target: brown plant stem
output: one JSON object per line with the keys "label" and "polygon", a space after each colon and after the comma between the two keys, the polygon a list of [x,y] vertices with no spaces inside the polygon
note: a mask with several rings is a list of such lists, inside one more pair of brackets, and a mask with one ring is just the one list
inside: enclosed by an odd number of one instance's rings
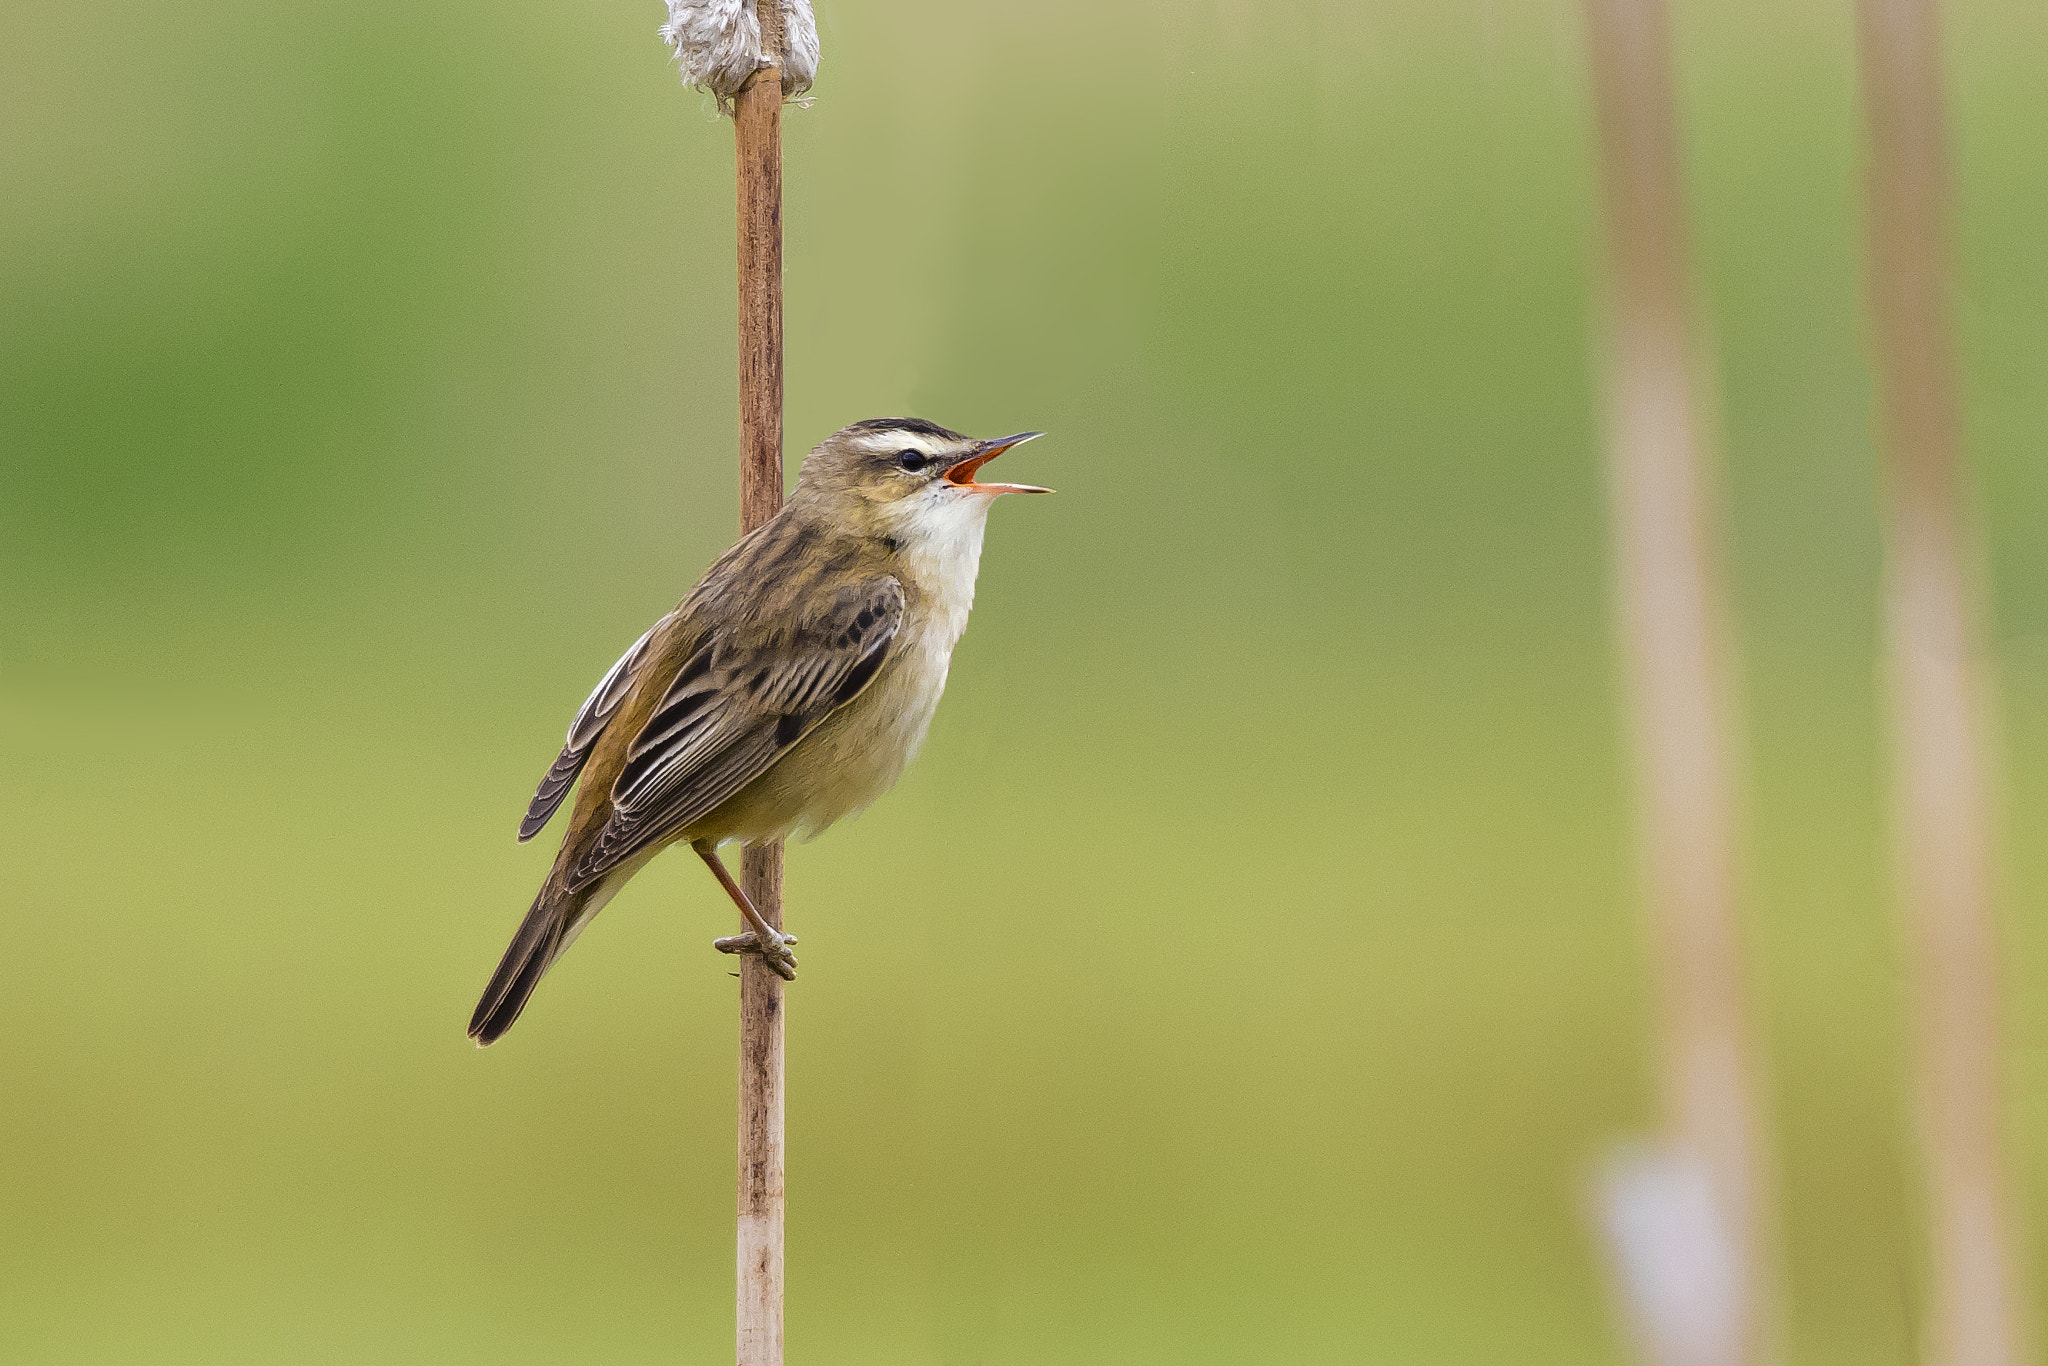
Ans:
{"label": "brown plant stem", "polygon": [[[740,487],[741,531],[751,531],[774,516],[782,500],[783,349],[782,345],[781,74],[778,64],[758,71],[736,98]],[[760,956],[739,955],[741,989],[739,1079],[736,1342],[738,1366],[782,1366],[784,1358],[784,1047],[783,980]],[[778,842],[743,851],[741,883],[761,916],[777,931],[782,928],[782,845]],[[782,51],[781,5],[769,0],[759,5],[763,53],[771,59]]]}
{"label": "brown plant stem", "polygon": [[1895,813],[1913,997],[1918,1109],[1924,1153],[1934,1287],[1926,1348],[1935,1366],[2015,1366],[2027,1358],[2000,1137],[1997,947],[1992,901],[1991,800],[1970,589],[1976,567],[1962,512],[1961,430],[1948,311],[1948,185],[1937,17],[1932,0],[1859,0],[1857,28],[1869,151],[1869,290],[1879,423],[1887,486],[1887,654],[1895,767]]}
{"label": "brown plant stem", "polygon": [[1634,744],[1638,838],[1651,933],[1666,1145],[1673,1170],[1697,1173],[1707,1199],[1689,1220],[1672,1204],[1648,1213],[1661,1227],[1646,1244],[1666,1267],[1633,1267],[1635,1283],[1664,1279],[1692,1250],[1724,1270],[1713,1283],[1679,1287],[1687,1301],[1636,1304],[1644,1350],[1661,1366],[1746,1366],[1763,1358],[1762,1172],[1746,1031],[1737,896],[1728,668],[1709,455],[1698,410],[1703,389],[1688,322],[1685,210],[1666,9],[1661,0],[1584,0],[1604,193],[1606,301],[1603,366],[1616,584]]}

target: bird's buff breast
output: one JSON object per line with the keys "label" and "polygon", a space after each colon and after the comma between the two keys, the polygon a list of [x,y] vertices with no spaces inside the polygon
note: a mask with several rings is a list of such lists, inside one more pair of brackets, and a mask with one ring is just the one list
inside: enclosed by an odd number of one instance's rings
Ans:
{"label": "bird's buff breast", "polygon": [[981,540],[978,517],[956,537],[935,538],[905,557],[906,587],[912,590],[910,607],[889,661],[860,696],[824,721],[759,778],[718,809],[690,837],[758,843],[791,835],[808,837],[867,806],[893,785],[923,742],[946,683],[952,653],[971,611]]}
{"label": "bird's buff breast", "polygon": [[719,825],[719,837],[752,843],[792,835],[810,836],[871,803],[893,785],[923,742],[945,684],[951,654],[949,642],[943,649],[919,648],[888,664],[856,701],[830,717],[758,779],[719,810],[707,824]]}

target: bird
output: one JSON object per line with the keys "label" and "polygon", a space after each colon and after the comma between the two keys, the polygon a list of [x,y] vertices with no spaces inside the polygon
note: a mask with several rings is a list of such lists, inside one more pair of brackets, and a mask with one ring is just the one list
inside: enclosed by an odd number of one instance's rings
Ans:
{"label": "bird", "polygon": [[951,656],[971,612],[988,510],[1001,495],[1052,492],[1033,485],[976,482],[981,467],[1039,431],[979,441],[918,417],[858,421],[826,438],[805,456],[796,486],[774,517],[736,542],[605,674],[579,710],[518,827],[521,843],[537,836],[575,788],[565,836],[548,875],[477,1003],[467,1032],[480,1048],[493,1043],[515,1023],[545,973],[619,889],[665,847],[688,843],[753,928],[719,948],[757,953],[783,978],[795,979],[794,938],[770,927],[726,869],[717,849],[814,834],[865,807],[893,785],[922,743],[946,683]]}

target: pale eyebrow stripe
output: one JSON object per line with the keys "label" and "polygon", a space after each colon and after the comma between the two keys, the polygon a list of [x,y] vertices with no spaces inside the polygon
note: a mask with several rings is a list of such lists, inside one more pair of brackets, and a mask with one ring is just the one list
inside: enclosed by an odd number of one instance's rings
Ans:
{"label": "pale eyebrow stripe", "polygon": [[900,429],[893,429],[885,432],[865,434],[855,439],[864,449],[878,453],[913,448],[927,455],[939,454],[939,447],[932,438]]}

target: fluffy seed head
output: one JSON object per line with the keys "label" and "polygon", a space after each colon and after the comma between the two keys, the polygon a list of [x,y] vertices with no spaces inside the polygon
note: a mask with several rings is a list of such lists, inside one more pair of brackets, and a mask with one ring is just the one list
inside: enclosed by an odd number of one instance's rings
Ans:
{"label": "fluffy seed head", "polygon": [[[770,63],[762,50],[761,30],[755,0],[666,0],[669,19],[660,29],[660,36],[674,50],[684,83],[714,94],[722,111],[731,114],[733,99],[753,73]],[[760,0],[780,5],[784,30],[781,76],[784,99],[797,99],[812,86],[820,57],[819,42],[809,0]]]}

